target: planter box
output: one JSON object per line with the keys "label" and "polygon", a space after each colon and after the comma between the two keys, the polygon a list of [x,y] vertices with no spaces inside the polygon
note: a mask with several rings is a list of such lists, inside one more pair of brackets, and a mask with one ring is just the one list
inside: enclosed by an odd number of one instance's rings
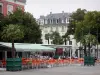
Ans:
{"label": "planter box", "polygon": [[86,57],[84,57],[84,65],[90,66],[93,65],[94,66],[95,65],[95,61],[94,57],[88,56]]}
{"label": "planter box", "polygon": [[20,58],[7,58],[6,63],[6,70],[9,71],[21,71],[22,69],[22,59]]}

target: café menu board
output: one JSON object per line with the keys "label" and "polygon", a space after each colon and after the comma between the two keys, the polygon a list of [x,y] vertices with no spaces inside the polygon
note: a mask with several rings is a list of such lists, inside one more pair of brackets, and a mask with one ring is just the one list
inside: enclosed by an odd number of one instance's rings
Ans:
{"label": "caf\u00e9 menu board", "polygon": [[26,3],[26,0],[14,0],[16,1],[24,3]]}

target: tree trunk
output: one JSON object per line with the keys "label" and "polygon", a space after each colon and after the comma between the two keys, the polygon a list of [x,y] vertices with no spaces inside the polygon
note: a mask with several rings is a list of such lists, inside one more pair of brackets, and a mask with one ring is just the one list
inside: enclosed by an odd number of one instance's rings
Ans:
{"label": "tree trunk", "polygon": [[66,38],[65,40],[65,46],[66,44]]}
{"label": "tree trunk", "polygon": [[14,41],[12,41],[12,58],[15,58],[15,50],[14,45]]}
{"label": "tree trunk", "polygon": [[86,45],[84,45],[84,55],[87,56]]}
{"label": "tree trunk", "polygon": [[90,50],[90,42],[88,46],[89,48],[89,57],[91,55]]}
{"label": "tree trunk", "polygon": [[48,45],[49,43],[49,38],[48,40]]}

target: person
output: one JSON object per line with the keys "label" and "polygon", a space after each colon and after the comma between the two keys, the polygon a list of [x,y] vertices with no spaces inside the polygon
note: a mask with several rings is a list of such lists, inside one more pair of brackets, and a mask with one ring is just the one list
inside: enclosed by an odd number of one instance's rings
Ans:
{"label": "person", "polygon": [[94,58],[95,62],[97,61],[97,57]]}

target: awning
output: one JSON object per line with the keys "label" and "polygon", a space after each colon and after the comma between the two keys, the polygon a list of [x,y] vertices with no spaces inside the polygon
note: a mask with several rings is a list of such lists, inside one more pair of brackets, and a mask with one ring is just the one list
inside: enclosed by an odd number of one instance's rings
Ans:
{"label": "awning", "polygon": [[[25,52],[32,51],[55,51],[57,49],[53,48],[44,46],[41,45],[43,44],[36,44],[22,43],[14,43],[15,48],[17,52],[20,51],[24,52],[25,50]],[[0,42],[0,45],[3,46],[10,48],[12,47],[12,43],[8,43]]]}

